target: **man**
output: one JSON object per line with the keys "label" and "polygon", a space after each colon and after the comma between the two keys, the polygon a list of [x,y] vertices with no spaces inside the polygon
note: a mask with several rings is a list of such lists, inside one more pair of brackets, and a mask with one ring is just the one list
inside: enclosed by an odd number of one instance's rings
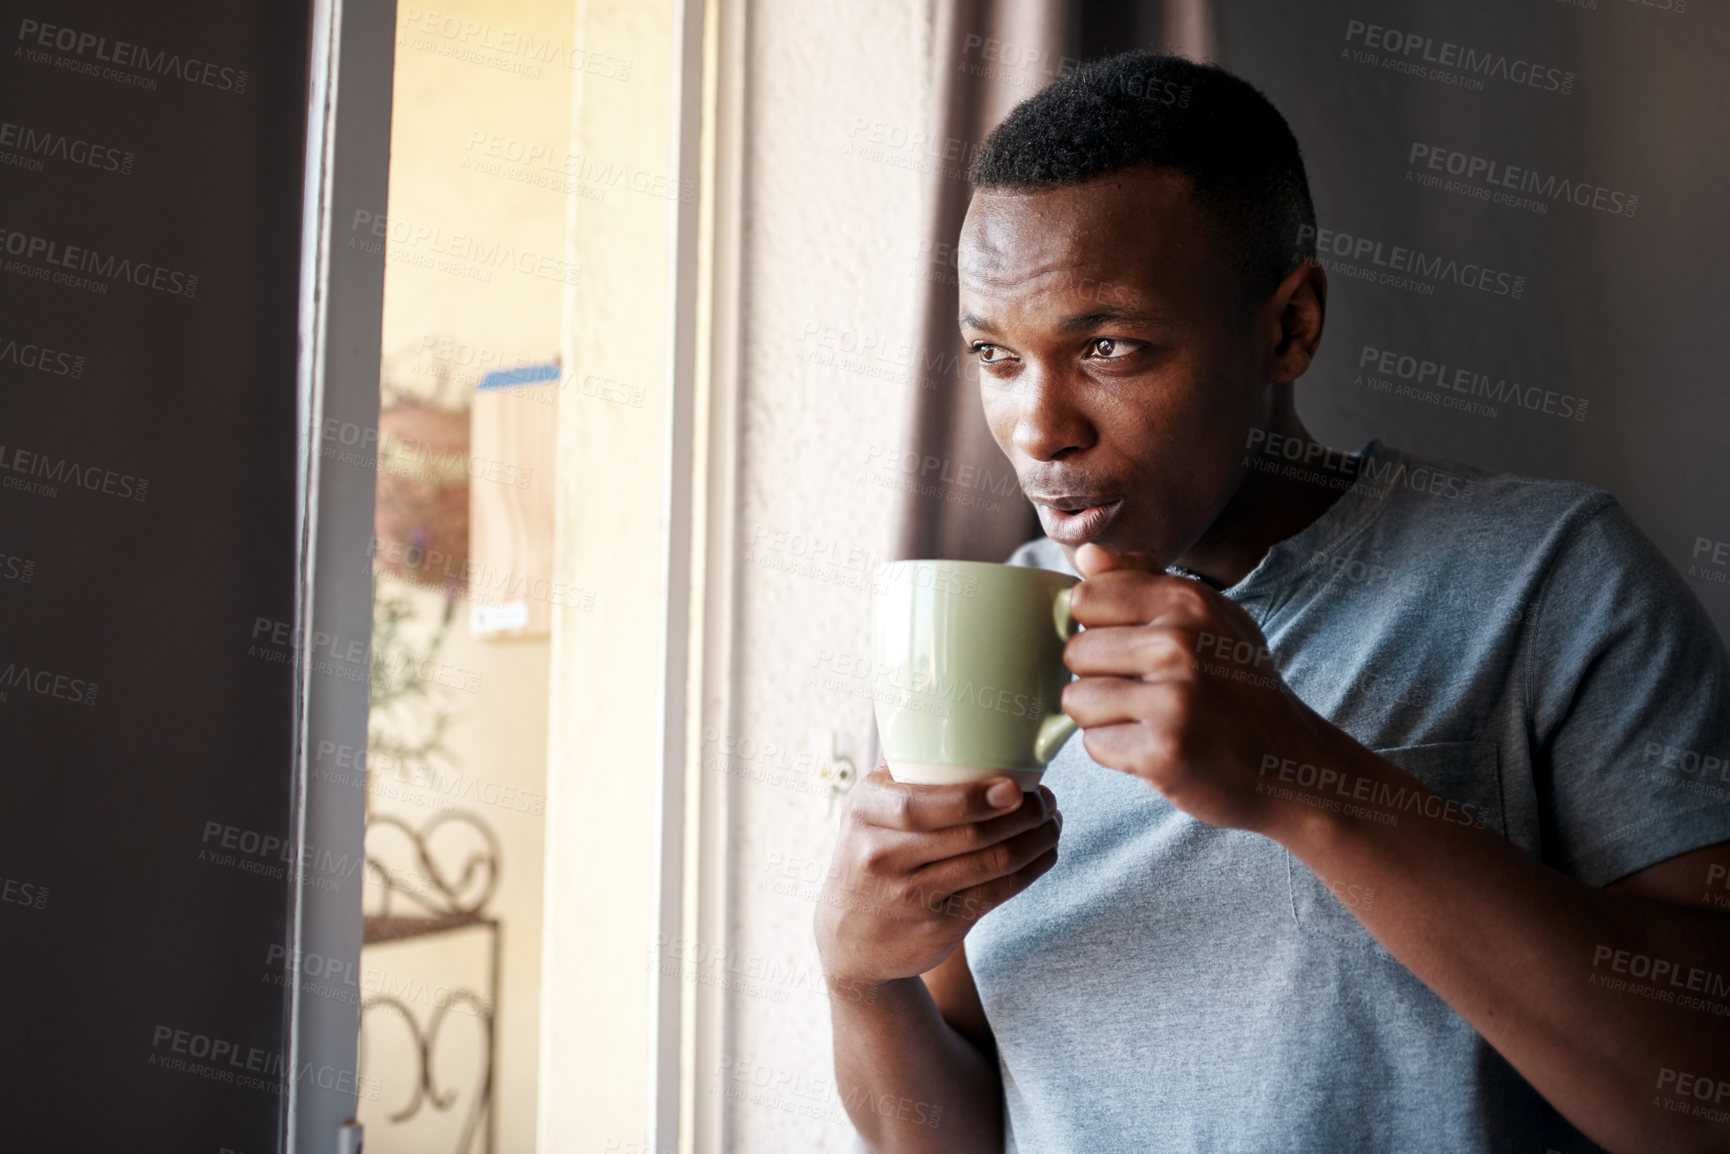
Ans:
{"label": "man", "polygon": [[1219,69],[1137,53],[1085,67],[1019,106],[982,147],[959,251],[962,334],[980,363],[985,416],[1047,531],[1011,560],[1079,573],[1063,707],[1081,726],[1032,794],[1002,779],[960,787],[899,785],[880,767],[853,792],[816,927],[826,975],[860,996],[832,999],[838,1084],[871,1150],[965,1152],[1730,1150],[1730,917],[1711,903],[1730,870],[1730,661],[1699,605],[1606,492],[1418,459],[1372,441],[1352,456],[1323,449],[1301,426],[1291,387],[1316,356],[1327,285],[1313,258],[1314,219],[1298,145],[1262,95]]}

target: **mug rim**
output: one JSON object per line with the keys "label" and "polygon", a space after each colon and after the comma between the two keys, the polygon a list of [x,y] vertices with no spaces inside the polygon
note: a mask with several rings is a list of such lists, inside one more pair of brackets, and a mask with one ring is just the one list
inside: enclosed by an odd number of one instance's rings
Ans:
{"label": "mug rim", "polygon": [[987,570],[1009,570],[1051,574],[1078,583],[1082,578],[1057,570],[1034,566],[1011,565],[1005,562],[997,562],[935,558],[915,558],[883,562],[878,565],[876,572],[880,574],[886,569],[895,565],[936,565],[975,568]]}

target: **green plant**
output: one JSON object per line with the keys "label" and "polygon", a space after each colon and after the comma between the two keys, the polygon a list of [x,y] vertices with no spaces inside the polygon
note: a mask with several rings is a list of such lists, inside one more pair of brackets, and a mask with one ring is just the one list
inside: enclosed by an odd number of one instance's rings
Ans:
{"label": "green plant", "polygon": [[368,767],[393,767],[399,779],[425,781],[437,776],[440,769],[454,769],[454,757],[444,743],[451,719],[442,686],[422,675],[423,670],[435,664],[450,629],[456,598],[446,595],[443,616],[431,633],[418,643],[413,638],[418,613],[408,592],[389,587],[389,579],[375,572],[374,584],[368,731]]}

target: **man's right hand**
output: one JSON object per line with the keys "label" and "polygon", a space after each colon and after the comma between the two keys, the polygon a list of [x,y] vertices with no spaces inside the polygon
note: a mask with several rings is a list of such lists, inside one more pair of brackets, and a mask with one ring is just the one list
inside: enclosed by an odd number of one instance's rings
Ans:
{"label": "man's right hand", "polygon": [[1028,887],[1055,863],[1061,821],[1052,792],[1043,786],[1028,794],[1006,776],[960,785],[913,785],[895,782],[883,761],[851,791],[816,917],[816,937],[824,971],[830,982],[878,983],[922,975],[947,959],[980,916]]}

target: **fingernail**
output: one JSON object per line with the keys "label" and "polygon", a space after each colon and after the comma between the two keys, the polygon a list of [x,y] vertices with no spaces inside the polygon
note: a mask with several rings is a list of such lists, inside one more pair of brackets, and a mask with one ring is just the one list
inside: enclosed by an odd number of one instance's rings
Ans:
{"label": "fingernail", "polygon": [[1060,833],[1063,823],[1063,816],[1060,810],[1053,815],[1056,823],[1056,827]]}
{"label": "fingernail", "polygon": [[1020,801],[1022,792],[1019,786],[1011,780],[1004,779],[991,786],[986,795],[987,801],[995,808],[1009,808],[1016,804]]}

